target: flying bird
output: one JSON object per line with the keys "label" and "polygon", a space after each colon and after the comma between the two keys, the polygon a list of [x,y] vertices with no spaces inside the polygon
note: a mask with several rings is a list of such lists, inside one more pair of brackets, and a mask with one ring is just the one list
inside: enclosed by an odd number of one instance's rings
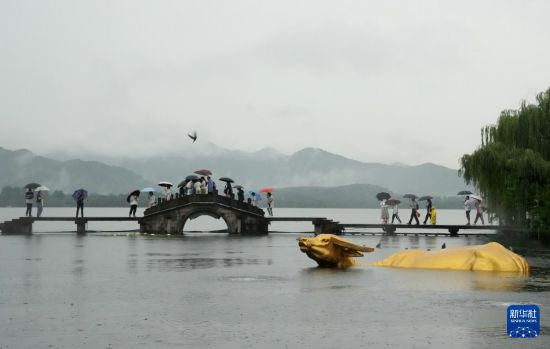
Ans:
{"label": "flying bird", "polygon": [[197,133],[195,130],[192,134],[188,134],[188,136],[193,140],[193,144],[196,141],[197,137]]}

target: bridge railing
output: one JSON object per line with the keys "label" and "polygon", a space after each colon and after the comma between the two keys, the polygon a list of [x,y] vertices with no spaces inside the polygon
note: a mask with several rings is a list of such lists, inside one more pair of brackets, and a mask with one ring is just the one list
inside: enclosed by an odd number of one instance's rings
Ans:
{"label": "bridge railing", "polygon": [[193,194],[191,195],[185,195],[181,196],[177,195],[171,200],[167,200],[163,198],[159,198],[156,205],[149,208],[144,211],[144,216],[150,215],[162,211],[193,203],[216,203],[257,214],[262,216],[266,214],[261,208],[253,206],[253,205],[216,194]]}

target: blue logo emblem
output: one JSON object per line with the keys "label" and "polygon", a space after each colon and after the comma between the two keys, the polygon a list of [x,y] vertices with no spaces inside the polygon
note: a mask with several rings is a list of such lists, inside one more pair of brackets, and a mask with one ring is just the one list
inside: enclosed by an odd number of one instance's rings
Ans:
{"label": "blue logo emblem", "polygon": [[537,338],[540,334],[540,308],[536,305],[510,305],[507,309],[507,336],[514,338]]}

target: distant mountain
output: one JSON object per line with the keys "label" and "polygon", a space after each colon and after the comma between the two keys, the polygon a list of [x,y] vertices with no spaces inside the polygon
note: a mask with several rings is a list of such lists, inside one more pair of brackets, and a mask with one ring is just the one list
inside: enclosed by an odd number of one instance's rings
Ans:
{"label": "distant mountain", "polygon": [[7,186],[23,186],[30,182],[37,182],[48,187],[53,190],[61,190],[71,194],[75,189],[83,187],[94,193],[108,194],[113,193],[123,193],[133,188],[153,184],[139,175],[124,168],[108,165],[95,161],[70,160],[66,161],[59,161],[36,155],[28,150],[20,150],[12,151],[0,147],[0,188]]}
{"label": "distant mountain", "polygon": [[381,186],[400,193],[414,193],[418,195],[453,195],[460,190],[467,188],[462,178],[458,177],[458,171],[430,163],[415,166],[397,165],[389,165],[377,163],[366,163],[354,160],[319,149],[307,148],[288,156],[274,150],[266,149],[253,153],[234,151],[220,151],[207,156],[197,156],[189,157],[185,153],[180,156],[160,157],[137,159],[112,159],[112,163],[129,169],[152,181],[169,180],[177,182],[197,169],[206,168],[214,172],[216,178],[227,176],[248,188],[273,187],[312,186],[326,187],[361,183]]}
{"label": "distant mountain", "polygon": [[22,185],[31,181],[37,181],[57,189],[72,190],[77,187],[83,186],[98,193],[125,193],[129,188],[153,185],[163,180],[171,181],[176,184],[196,170],[205,168],[213,171],[215,180],[223,176],[232,178],[247,189],[258,189],[262,187],[286,188],[291,187],[335,187],[356,184],[368,184],[399,193],[413,193],[420,195],[449,196],[468,188],[456,170],[429,163],[415,166],[367,163],[354,160],[319,149],[305,148],[289,156],[271,148],[267,148],[254,152],[247,152],[236,150],[228,150],[209,143],[196,148],[188,147],[175,155],[135,158],[125,158],[88,156],[95,161],[69,160],[71,154],[58,154],[62,161],[35,155],[27,150],[12,151],[0,148],[0,187],[8,185]]}

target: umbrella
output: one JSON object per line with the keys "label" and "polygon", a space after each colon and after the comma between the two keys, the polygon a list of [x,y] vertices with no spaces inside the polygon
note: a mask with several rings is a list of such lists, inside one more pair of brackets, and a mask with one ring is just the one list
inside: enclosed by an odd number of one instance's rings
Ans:
{"label": "umbrella", "polygon": [[386,202],[386,204],[391,206],[400,204],[401,201],[397,199],[388,199]]}
{"label": "umbrella", "polygon": [[235,183],[233,182],[235,181],[230,178],[226,177],[222,177],[218,179],[221,181],[227,182],[231,183]]}
{"label": "umbrella", "polygon": [[50,189],[48,187],[44,186],[40,186],[34,189],[36,191],[49,191]]}
{"label": "umbrella", "polygon": [[141,189],[141,192],[156,192],[156,190],[150,187],[145,188]]}
{"label": "umbrella", "polygon": [[385,192],[380,192],[376,194],[376,198],[379,200],[389,199],[392,196],[389,193]]}
{"label": "umbrella", "polygon": [[72,195],[73,199],[77,201],[80,197],[82,200],[86,199],[88,195],[88,191],[82,188],[75,190]]}
{"label": "umbrella", "polygon": [[198,174],[204,176],[211,176],[212,174],[213,173],[209,170],[205,169],[200,169],[202,170],[198,170],[193,173]]}
{"label": "umbrella", "polygon": [[418,201],[424,201],[433,199],[433,197],[429,195],[425,195],[427,196],[423,196],[418,199]]}
{"label": "umbrella", "polygon": [[406,194],[402,196],[404,197],[402,198],[406,198],[415,199],[418,197],[414,194]]}
{"label": "umbrella", "polygon": [[169,188],[173,186],[173,184],[169,182],[165,181],[162,181],[158,183],[158,185],[164,187]]}
{"label": "umbrella", "polygon": [[237,189],[241,189],[244,187],[241,185],[234,185],[233,188]]}
{"label": "umbrella", "polygon": [[273,188],[262,188],[261,190],[260,188],[260,192],[265,193],[271,193],[273,192]]}
{"label": "umbrella", "polygon": [[137,196],[138,198],[140,194],[140,190],[138,189],[136,189],[134,190],[128,194],[126,201],[129,203],[130,201],[130,197],[133,195]]}
{"label": "umbrella", "polygon": [[34,190],[36,188],[41,186],[40,184],[33,182],[31,183],[29,183],[24,186],[25,189],[29,189]]}
{"label": "umbrella", "polygon": [[250,191],[248,192],[249,196],[255,196],[257,201],[261,201],[261,194],[257,191]]}
{"label": "umbrella", "polygon": [[194,175],[190,175],[186,177],[185,180],[189,181],[198,180],[199,178],[198,176]]}
{"label": "umbrella", "polygon": [[471,191],[467,190],[464,190],[460,191],[456,194],[459,195],[465,195],[474,194]]}
{"label": "umbrella", "polygon": [[469,197],[477,200],[482,201],[482,198],[479,196],[472,194],[468,195],[471,196]]}

